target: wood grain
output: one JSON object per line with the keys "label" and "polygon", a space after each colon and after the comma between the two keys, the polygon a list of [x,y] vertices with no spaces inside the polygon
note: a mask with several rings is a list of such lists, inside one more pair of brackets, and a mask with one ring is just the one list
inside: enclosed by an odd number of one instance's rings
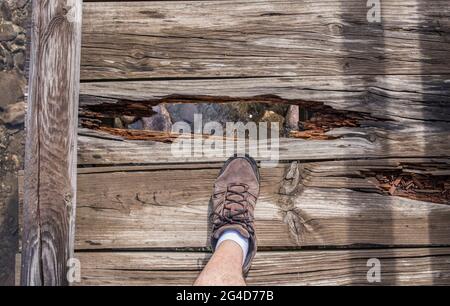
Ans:
{"label": "wood grain", "polygon": [[380,76],[360,75],[350,76],[343,75],[339,76],[309,76],[268,78],[224,79],[194,80],[135,81],[98,82],[89,82],[81,84],[80,106],[83,108],[96,105],[104,105],[105,110],[112,108],[115,104],[128,105],[155,105],[160,103],[183,102],[183,96],[185,102],[193,103],[242,102],[252,103],[252,97],[256,101],[263,101],[263,96],[277,97],[283,99],[285,103],[293,103],[305,101],[328,105],[335,109],[367,113],[376,118],[386,118],[398,121],[404,119],[450,121],[450,76],[442,75],[386,75]]}
{"label": "wood grain", "polygon": [[[304,102],[368,114],[370,118],[357,127],[330,130],[329,134],[338,139],[326,141],[281,139],[280,160],[295,163],[281,163],[275,168],[262,170],[262,192],[255,215],[260,250],[248,279],[249,284],[334,285],[366,284],[367,259],[375,257],[382,260],[383,284],[417,285],[450,284],[450,249],[432,246],[450,246],[450,206],[381,195],[375,181],[367,173],[374,169],[403,169],[409,164],[445,164],[444,169],[426,170],[448,173],[450,145],[450,57],[450,8],[446,0],[403,0],[383,2],[382,24],[369,24],[366,19],[367,8],[365,1],[262,0],[252,1],[190,1],[88,2],[83,6],[84,22],[81,26],[81,0],[34,0],[33,6],[32,48],[28,113],[23,204],[23,249],[21,283],[25,285],[66,285],[66,263],[76,248],[82,263],[83,284],[129,284],[138,285],[191,284],[210,255],[202,251],[208,246],[208,202],[213,182],[224,157],[196,157],[181,159],[170,154],[170,145],[146,141],[127,141],[115,136],[84,130],[79,135],[78,161],[81,168],[76,176],[77,137],[76,130],[80,69],[82,81],[80,103],[81,107],[150,106],[162,102],[228,102],[275,97],[285,103]],[[302,247],[345,247],[353,250],[303,251]],[[381,246],[386,247],[418,247],[363,250],[353,248]],[[295,173],[294,179],[285,179],[288,168]],[[75,202],[78,206],[75,237]],[[191,252],[173,252],[182,249]]]}
{"label": "wood grain", "polygon": [[[290,138],[280,138],[278,152],[280,161],[301,160],[361,159],[370,158],[400,157],[447,157],[450,151],[450,125],[433,122],[422,122],[384,123],[376,122],[357,128],[342,128],[332,130],[326,134],[339,138],[332,140],[306,140]],[[84,129],[78,139],[78,165],[112,165],[178,163],[189,162],[223,162],[229,157],[225,154],[214,156],[212,151],[206,146],[201,155],[196,156],[192,153],[181,157],[171,152],[173,144],[175,149],[182,142],[181,138],[170,144],[160,142],[123,140],[119,138],[112,139],[109,134],[90,131],[85,135]],[[261,155],[253,157],[260,161],[269,159]]]}
{"label": "wood grain", "polygon": [[449,51],[450,9],[446,0],[419,1],[405,0],[389,1],[382,4],[382,24],[368,23],[366,2],[350,0],[339,1],[327,0],[318,2],[313,0],[299,1],[290,0],[250,1],[165,1],[131,2],[124,6],[122,2],[100,2],[86,3],[84,9],[82,71],[82,80],[109,79],[154,78],[284,76],[378,74],[450,74]]}
{"label": "wood grain", "polygon": [[23,247],[21,285],[66,285],[67,260],[73,256],[76,195],[76,167],[77,117],[79,86],[82,0],[51,0],[45,1],[33,0],[31,61],[28,109],[26,125],[27,131],[25,157],[25,170],[23,232]]}
{"label": "wood grain", "polygon": [[[360,75],[338,77],[255,78],[234,80],[178,80],[160,81],[92,82],[82,84],[81,104],[83,108],[94,106],[109,110],[117,104],[126,105],[132,104],[147,107],[161,103],[183,102],[200,103],[255,101],[270,101],[274,99],[282,103],[301,103],[306,102],[315,105],[324,104],[338,110],[355,111],[370,115],[374,119],[360,122],[361,126],[356,128],[343,128],[331,130],[328,134],[340,139],[325,141],[308,141],[296,139],[280,139],[280,160],[312,160],[362,158],[395,157],[447,156],[450,151],[450,130],[449,119],[450,83],[445,75],[427,76],[364,76]],[[140,142],[121,141],[120,137],[83,130],[79,143],[79,164],[101,165],[138,163],[143,164],[180,162],[179,158],[167,154],[170,150],[170,145],[144,141]],[[185,162],[219,162],[227,158],[196,157],[186,157]]]}
{"label": "wood grain", "polygon": [[[339,250],[267,252],[258,252],[246,281],[250,285],[428,285],[450,285],[450,248],[418,248],[414,249],[343,250]],[[82,268],[81,274],[82,278],[81,285],[191,285],[209,258],[210,253],[194,252],[104,252],[100,253],[92,252],[75,254],[80,259]],[[381,268],[381,283],[369,283],[366,276],[369,269],[367,263],[370,258],[376,258],[380,260]]]}
{"label": "wood grain", "polygon": [[[449,159],[385,159],[379,160],[308,163],[298,165],[293,168],[298,175],[296,179],[289,181],[284,179],[286,171],[296,164],[286,164],[274,169],[262,169],[262,186],[255,217],[259,245],[262,249],[295,248],[305,246],[315,247],[320,246],[394,245],[399,246],[424,245],[450,245],[450,206],[382,195],[372,177],[365,175],[372,170],[406,169],[412,165],[430,164],[450,168]],[[203,248],[208,247],[208,203],[213,182],[220,168],[203,168],[197,164],[198,169],[190,168],[166,170],[121,167],[114,170],[104,166],[102,170],[95,168],[83,168],[78,175],[78,199],[76,249],[148,249]],[[175,188],[166,186],[169,181]]]}

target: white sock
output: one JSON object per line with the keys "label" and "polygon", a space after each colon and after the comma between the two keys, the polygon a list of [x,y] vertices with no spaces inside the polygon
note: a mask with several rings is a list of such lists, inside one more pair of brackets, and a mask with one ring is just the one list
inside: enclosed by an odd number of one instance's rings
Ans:
{"label": "white sock", "polygon": [[249,239],[242,236],[238,230],[230,229],[226,229],[220,236],[216,245],[216,250],[222,242],[226,240],[231,240],[237,243],[241,248],[243,252],[243,264],[244,264],[247,257],[249,246]]}

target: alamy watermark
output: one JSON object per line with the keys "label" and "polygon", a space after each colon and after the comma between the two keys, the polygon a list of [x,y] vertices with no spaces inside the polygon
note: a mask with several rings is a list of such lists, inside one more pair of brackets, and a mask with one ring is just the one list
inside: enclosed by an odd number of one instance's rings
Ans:
{"label": "alamy watermark", "polygon": [[367,0],[367,6],[369,9],[367,13],[367,21],[370,23],[381,23],[381,1],[379,0]]}
{"label": "alamy watermark", "polygon": [[370,258],[367,262],[366,266],[370,268],[369,269],[366,275],[367,281],[370,283],[380,283],[381,281],[381,263],[379,259],[375,258]]}
{"label": "alamy watermark", "polygon": [[81,282],[81,264],[78,258],[69,258],[67,262],[67,268],[68,268],[66,276],[67,277],[67,281],[71,284],[73,283],[77,283]]}
{"label": "alamy watermark", "polygon": [[261,167],[273,167],[277,165],[279,160],[279,142],[280,124],[277,122],[226,122],[225,127],[218,122],[212,121],[204,123],[201,114],[194,114],[193,130],[189,123],[181,121],[175,123],[172,127],[172,133],[181,135],[172,143],[171,148],[172,156],[181,159],[189,159],[198,157],[217,158],[225,158],[233,155],[242,156],[247,154],[256,159],[261,160]]}

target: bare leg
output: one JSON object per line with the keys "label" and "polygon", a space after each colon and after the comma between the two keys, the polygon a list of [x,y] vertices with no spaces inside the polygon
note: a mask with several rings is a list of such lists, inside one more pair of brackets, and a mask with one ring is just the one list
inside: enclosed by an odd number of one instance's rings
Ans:
{"label": "bare leg", "polygon": [[[214,191],[210,201],[211,207],[210,221],[212,226],[211,245],[218,245],[213,255],[193,285],[210,286],[246,286],[243,274],[249,271],[252,260],[256,253],[256,236],[254,226],[254,211],[259,193],[260,182],[258,168],[256,162],[249,156],[243,157],[233,156],[226,161],[219,174],[214,184]],[[245,265],[243,263],[244,252],[247,257]]]}
{"label": "bare leg", "polygon": [[193,286],[245,286],[246,284],[242,274],[243,252],[240,246],[235,242],[231,240],[226,240],[220,244],[207,264],[195,282]]}

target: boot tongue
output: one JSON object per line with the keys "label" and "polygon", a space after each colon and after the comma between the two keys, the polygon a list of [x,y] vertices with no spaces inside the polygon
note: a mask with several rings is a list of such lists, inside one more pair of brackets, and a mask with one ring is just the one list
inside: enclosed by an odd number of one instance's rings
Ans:
{"label": "boot tongue", "polygon": [[220,235],[226,230],[228,229],[237,230],[242,236],[246,238],[250,238],[250,236],[247,230],[246,230],[241,226],[237,224],[228,224],[230,225],[225,225],[221,227],[215,232],[214,237],[214,238],[219,239]]}

